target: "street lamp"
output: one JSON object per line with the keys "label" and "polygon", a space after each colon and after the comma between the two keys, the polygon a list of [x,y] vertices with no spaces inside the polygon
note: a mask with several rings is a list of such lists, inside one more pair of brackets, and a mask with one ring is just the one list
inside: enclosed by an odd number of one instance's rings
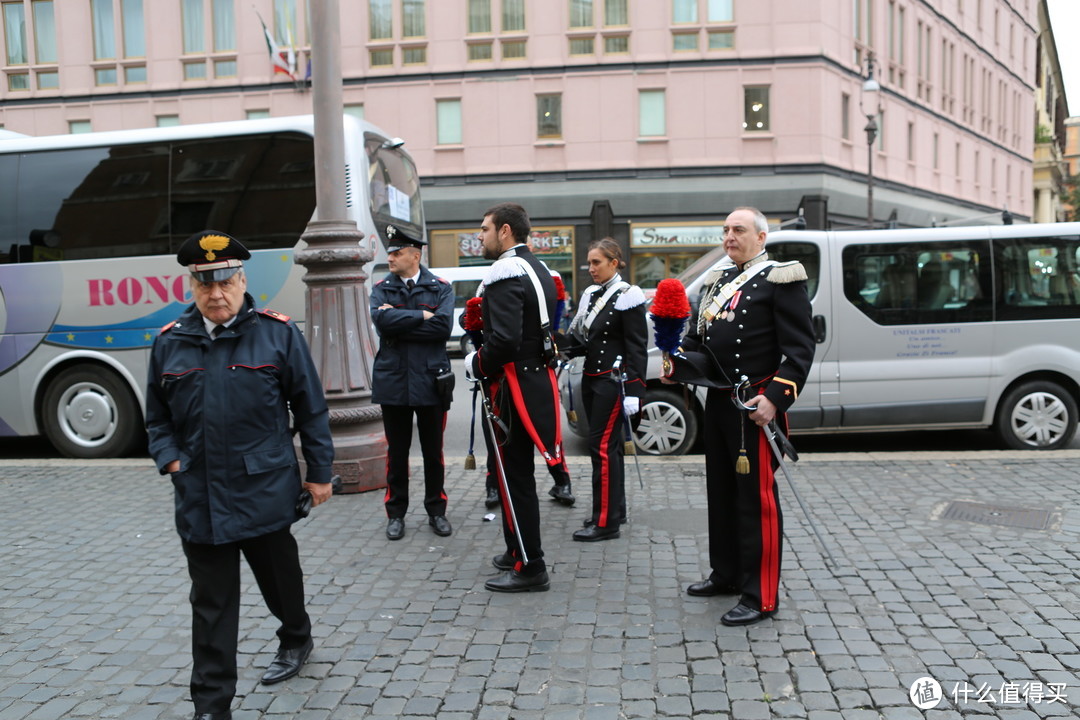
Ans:
{"label": "street lamp", "polygon": [[874,76],[875,61],[872,52],[867,53],[867,75],[862,87],[862,107],[867,119],[865,130],[867,136],[868,154],[867,187],[867,220],[869,228],[874,228],[873,195],[874,178],[873,171],[873,146],[878,134],[877,116],[879,111],[879,102],[880,85]]}

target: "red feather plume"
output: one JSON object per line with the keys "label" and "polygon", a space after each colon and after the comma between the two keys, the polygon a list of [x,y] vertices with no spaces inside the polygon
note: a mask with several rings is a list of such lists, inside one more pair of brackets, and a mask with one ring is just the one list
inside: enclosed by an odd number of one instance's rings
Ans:
{"label": "red feather plume", "polygon": [[467,300],[464,314],[463,327],[466,332],[477,332],[483,330],[483,323],[481,309],[482,297],[474,297]]}
{"label": "red feather plume", "polygon": [[566,292],[564,283],[560,275],[552,275],[556,291],[556,301],[564,301],[566,298]]}
{"label": "red feather plume", "polygon": [[676,319],[684,319],[689,317],[691,310],[684,286],[679,280],[671,278],[659,281],[649,313],[655,318]]}

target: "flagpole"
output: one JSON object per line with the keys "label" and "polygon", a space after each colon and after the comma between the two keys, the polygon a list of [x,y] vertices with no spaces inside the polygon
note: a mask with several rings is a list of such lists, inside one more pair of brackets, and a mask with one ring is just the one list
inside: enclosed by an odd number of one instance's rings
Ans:
{"label": "flagpole", "polygon": [[[294,252],[295,261],[305,267],[306,301],[305,333],[320,375],[329,408],[335,451],[334,472],[342,477],[341,492],[356,492],[385,487],[386,443],[381,421],[381,407],[371,404],[371,376],[373,339],[363,265],[374,258],[372,246],[347,214],[346,204],[342,75],[340,59],[340,16],[338,0],[310,0],[312,89],[317,220],[311,220],[302,236],[308,247]],[[366,173],[366,168],[353,168],[353,173]]]}

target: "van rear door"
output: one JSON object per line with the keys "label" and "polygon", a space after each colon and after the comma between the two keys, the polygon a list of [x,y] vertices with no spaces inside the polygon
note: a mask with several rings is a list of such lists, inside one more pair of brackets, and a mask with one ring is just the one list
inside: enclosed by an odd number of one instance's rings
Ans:
{"label": "van rear door", "polygon": [[994,337],[992,267],[988,230],[982,227],[935,233],[933,240],[917,238],[920,233],[896,233],[895,241],[879,232],[860,241],[861,232],[835,235],[843,279],[833,286],[838,358],[840,419],[833,427],[854,428],[918,428],[932,426],[976,426],[982,423],[987,400]]}

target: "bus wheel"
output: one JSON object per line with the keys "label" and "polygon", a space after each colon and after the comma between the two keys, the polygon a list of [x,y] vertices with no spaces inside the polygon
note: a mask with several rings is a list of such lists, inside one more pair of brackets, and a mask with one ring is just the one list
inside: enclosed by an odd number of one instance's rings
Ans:
{"label": "bus wheel", "polygon": [[1063,388],[1055,383],[1044,381],[1034,381],[1021,384],[1007,393],[999,406],[996,429],[1003,443],[1009,448],[1018,449],[1053,450],[1067,446],[1072,440],[1077,428],[1077,404],[1071,395]]}
{"label": "bus wheel", "polygon": [[68,368],[55,377],[46,390],[42,406],[42,423],[46,436],[55,448],[65,456],[76,458],[103,458],[123,456],[133,450],[142,437],[142,422],[136,399],[123,381],[115,374],[105,369],[91,366]]}
{"label": "bus wheel", "polygon": [[698,433],[698,422],[694,410],[686,405],[682,393],[672,390],[649,388],[642,399],[640,423],[634,432],[635,444],[642,453],[652,455],[680,455],[688,453],[696,441]]}

